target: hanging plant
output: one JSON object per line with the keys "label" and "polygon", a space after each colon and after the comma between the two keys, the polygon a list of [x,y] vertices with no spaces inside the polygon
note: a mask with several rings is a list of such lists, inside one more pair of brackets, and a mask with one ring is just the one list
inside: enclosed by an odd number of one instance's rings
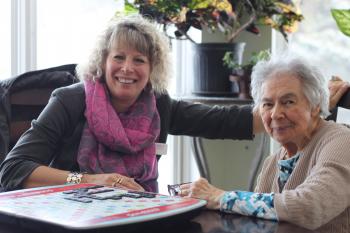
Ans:
{"label": "hanging plant", "polygon": [[153,19],[163,26],[164,31],[167,32],[167,28],[171,25],[175,26],[176,30],[173,35],[168,35],[169,37],[180,39],[182,38],[194,41],[187,32],[192,27],[200,30],[205,29],[211,32],[220,31],[225,34],[227,38],[227,42],[233,42],[236,37],[243,31],[247,31],[257,35],[260,33],[257,25],[267,25],[277,30],[287,39],[287,33],[295,31],[297,22],[303,20],[303,16],[299,13],[292,0],[194,0],[125,0],[125,8],[124,12],[131,13],[137,12]]}

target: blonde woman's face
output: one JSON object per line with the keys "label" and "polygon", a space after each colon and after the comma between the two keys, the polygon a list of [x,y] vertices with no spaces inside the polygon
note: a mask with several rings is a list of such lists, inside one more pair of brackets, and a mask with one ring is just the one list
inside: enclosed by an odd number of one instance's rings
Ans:
{"label": "blonde woman's face", "polygon": [[111,95],[112,101],[115,104],[132,105],[136,100],[149,81],[151,68],[149,58],[143,54],[132,48],[112,48],[107,57],[105,65],[105,75],[107,86]]}

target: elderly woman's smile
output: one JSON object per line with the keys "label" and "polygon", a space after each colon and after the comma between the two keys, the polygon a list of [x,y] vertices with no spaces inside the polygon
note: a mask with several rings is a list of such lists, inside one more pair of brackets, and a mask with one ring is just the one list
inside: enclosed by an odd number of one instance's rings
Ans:
{"label": "elderly woman's smile", "polygon": [[280,125],[276,123],[277,124],[273,124],[270,126],[271,130],[276,132],[277,133],[282,133],[289,129],[290,128],[294,126],[291,124],[286,124]]}
{"label": "elderly woman's smile", "polygon": [[283,145],[294,143],[299,150],[306,144],[316,128],[319,117],[319,110],[316,108],[312,108],[307,98],[303,93],[302,86],[300,79],[294,75],[281,73],[272,77],[265,81],[262,87],[262,100],[259,108],[266,131],[276,140]]}

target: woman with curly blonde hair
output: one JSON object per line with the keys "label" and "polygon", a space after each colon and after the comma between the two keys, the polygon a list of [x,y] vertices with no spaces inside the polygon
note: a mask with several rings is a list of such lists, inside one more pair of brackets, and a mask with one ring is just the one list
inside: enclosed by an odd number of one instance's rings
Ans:
{"label": "woman with curly blonde hair", "polygon": [[250,107],[212,107],[171,99],[167,93],[166,89],[170,73],[169,43],[166,37],[152,22],[140,16],[128,16],[121,19],[111,21],[100,36],[86,63],[78,64],[77,75],[82,82],[55,90],[48,104],[37,120],[33,120],[32,127],[21,138],[2,164],[0,168],[1,185],[7,190],[68,183],[92,183],[131,189],[157,191],[155,187],[149,184],[154,184],[158,176],[157,156],[165,153],[161,144],[166,143],[167,134],[197,136],[213,138],[249,139],[253,137],[253,115]]}

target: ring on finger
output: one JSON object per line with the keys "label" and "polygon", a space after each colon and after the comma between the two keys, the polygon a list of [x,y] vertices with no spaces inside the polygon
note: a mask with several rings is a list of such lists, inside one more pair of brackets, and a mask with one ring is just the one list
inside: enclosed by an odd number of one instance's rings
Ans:
{"label": "ring on finger", "polygon": [[122,184],[123,182],[123,178],[121,176],[117,176],[115,179],[115,183]]}
{"label": "ring on finger", "polygon": [[118,177],[117,181],[116,182],[120,184],[124,183],[123,182],[123,178],[122,177]]}

